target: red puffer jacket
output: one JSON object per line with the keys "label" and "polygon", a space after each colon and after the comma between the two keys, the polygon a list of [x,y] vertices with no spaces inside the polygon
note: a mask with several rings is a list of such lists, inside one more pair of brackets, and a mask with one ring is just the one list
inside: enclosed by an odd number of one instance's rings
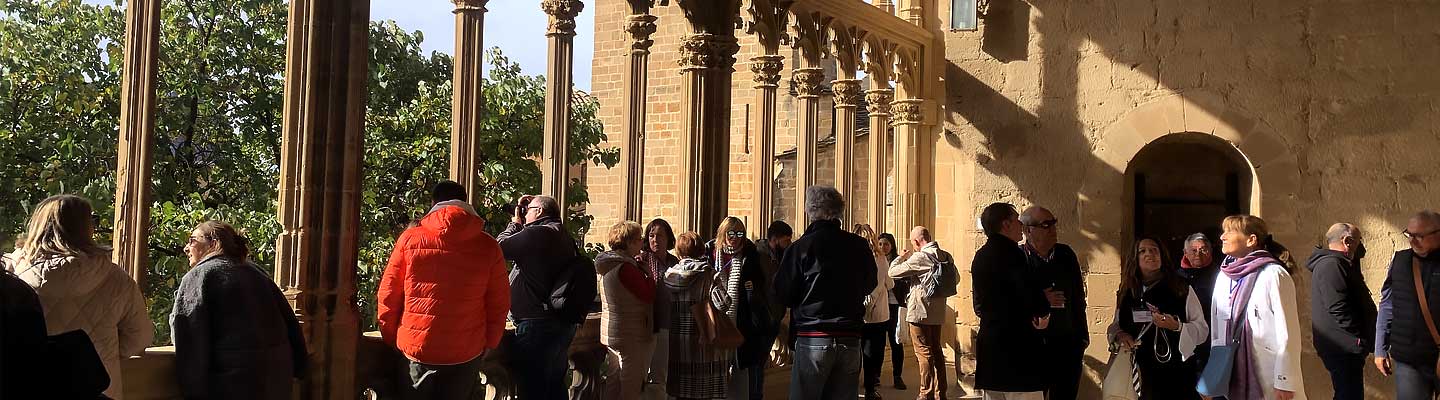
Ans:
{"label": "red puffer jacket", "polygon": [[495,348],[501,339],[510,302],[506,265],[500,246],[495,239],[483,231],[483,220],[459,206],[441,206],[424,216],[417,226],[407,229],[397,241],[378,290],[378,323],[383,339],[413,360],[428,364],[451,365],[470,361],[487,349]]}

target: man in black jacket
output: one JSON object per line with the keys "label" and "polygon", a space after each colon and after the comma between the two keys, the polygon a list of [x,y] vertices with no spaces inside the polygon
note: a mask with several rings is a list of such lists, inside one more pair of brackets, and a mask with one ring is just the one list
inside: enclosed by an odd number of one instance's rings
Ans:
{"label": "man in black jacket", "polygon": [[1331,226],[1326,235],[1326,247],[1316,249],[1306,264],[1312,275],[1310,291],[1313,343],[1326,368],[1330,372],[1336,400],[1359,400],[1364,398],[1364,383],[1363,372],[1367,355],[1371,352],[1371,342],[1374,336],[1376,309],[1362,275],[1359,263],[1364,253],[1361,231],[1350,223],[1338,223]]}
{"label": "man in black jacket", "polygon": [[[576,332],[578,323],[551,307],[550,299],[562,271],[570,266],[577,249],[575,242],[565,231],[560,219],[560,208],[555,199],[547,196],[525,196],[520,200],[513,220],[497,238],[506,259],[516,263],[510,277],[511,287],[511,314],[516,326],[515,337],[511,350],[512,354],[523,355],[511,358],[512,370],[519,371],[516,388],[520,398],[549,400],[567,398],[566,387],[563,382],[568,368],[568,350]],[[570,301],[593,302],[593,299],[566,299]]]}
{"label": "man in black jacket", "polygon": [[844,209],[844,200],[833,187],[813,186],[806,190],[807,212],[810,222],[804,234],[786,250],[775,278],[774,296],[782,305],[790,310],[794,349],[789,399],[857,399],[861,364],[860,342],[865,311],[864,299],[877,284],[877,269],[868,242],[858,235],[843,230],[839,221]]}
{"label": "man in black jacket", "polygon": [[1085,285],[1077,255],[1068,245],[1058,243],[1058,219],[1047,208],[1029,207],[1021,216],[1025,241],[1024,248],[1033,282],[1042,288],[1050,307],[1051,317],[1050,324],[1044,332],[1052,376],[1046,400],[1072,400],[1076,398],[1079,381],[1082,372],[1084,351],[1090,342],[1086,314]]}
{"label": "man in black jacket", "polygon": [[[1411,218],[1403,232],[1412,247],[1395,253],[1382,288],[1381,302],[1376,323],[1375,348],[1375,366],[1385,375],[1395,374],[1396,397],[1400,399],[1428,399],[1440,390],[1440,381],[1436,377],[1437,345],[1430,332],[1422,310],[1428,308],[1432,320],[1440,319],[1434,313],[1440,309],[1440,214],[1433,211],[1422,211]],[[1417,267],[1424,293],[1417,293],[1415,279],[1417,272]],[[1427,307],[1421,307],[1422,298]]]}
{"label": "man in black jacket", "polygon": [[1049,326],[1050,306],[1042,290],[1029,283],[1025,275],[1028,268],[1025,253],[1018,244],[1022,237],[1022,224],[1013,205],[1003,203],[995,203],[986,207],[981,216],[981,226],[988,240],[976,253],[972,266],[974,308],[980,320],[976,349],[976,388],[983,390],[985,400],[1042,400],[1049,383],[1045,374],[1037,373],[1037,360],[1042,360],[1044,341],[1041,333]]}

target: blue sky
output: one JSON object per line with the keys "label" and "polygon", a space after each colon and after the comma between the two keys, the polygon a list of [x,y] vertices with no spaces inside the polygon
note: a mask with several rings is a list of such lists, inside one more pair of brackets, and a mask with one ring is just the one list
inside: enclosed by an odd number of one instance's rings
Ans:
{"label": "blue sky", "polygon": [[[484,38],[486,47],[499,47],[509,58],[518,63],[527,74],[543,75],[548,51],[544,34],[547,27],[547,16],[540,10],[540,0],[490,0],[487,7]],[[412,31],[418,30],[424,33],[423,48],[428,51],[439,51],[453,55],[454,43],[454,19],[452,2],[444,0],[372,0],[371,20],[393,20],[404,29]],[[593,10],[587,8],[577,19],[577,35],[575,39],[575,62],[574,78],[577,89],[588,90],[591,86],[591,62],[593,55]]]}

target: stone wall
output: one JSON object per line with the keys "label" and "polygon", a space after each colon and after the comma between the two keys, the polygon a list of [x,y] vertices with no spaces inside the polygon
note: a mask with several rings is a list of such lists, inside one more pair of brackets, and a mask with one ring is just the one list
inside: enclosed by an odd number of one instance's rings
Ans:
{"label": "stone wall", "polygon": [[[1366,279],[1377,300],[1391,252],[1409,246],[1399,233],[1411,212],[1440,206],[1440,172],[1435,156],[1440,144],[1440,81],[1433,77],[1440,60],[1440,4],[1428,2],[1368,1],[1364,2],[1180,0],[1092,2],[993,0],[979,31],[946,34],[948,96],[944,128],[936,153],[937,236],[959,254],[973,252],[983,240],[974,223],[979,210],[992,201],[1047,205],[1061,220],[1061,240],[1075,247],[1087,268],[1092,342],[1085,361],[1093,370],[1085,398],[1094,398],[1107,355],[1103,329],[1111,322],[1122,250],[1127,244],[1131,194],[1124,179],[1128,163],[1145,144],[1173,132],[1200,132],[1222,138],[1243,152],[1254,172],[1251,207],[1302,263],[1330,223],[1354,222],[1364,230],[1371,256],[1362,263]],[[1307,269],[1294,270],[1302,320],[1305,384],[1310,398],[1330,398],[1330,382],[1310,343]],[[952,300],[959,316],[958,342],[967,343],[977,323],[967,295]],[[1392,384],[1369,367],[1366,380],[1371,398],[1392,398]]]}
{"label": "stone wall", "polygon": [[[1364,230],[1371,256],[1362,264],[1368,284],[1377,297],[1391,252],[1409,246],[1399,233],[1408,215],[1421,208],[1440,208],[1440,127],[1440,81],[1432,77],[1440,62],[1440,5],[1434,2],[1282,0],[1263,2],[1236,0],[1128,0],[1105,2],[991,0],[979,31],[945,33],[945,100],[937,129],[933,171],[935,202],[933,229],[939,241],[962,259],[962,269],[983,240],[975,221],[980,208],[993,201],[1048,206],[1061,221],[1061,239],[1076,249],[1087,269],[1092,343],[1085,360],[1090,376],[1082,388],[1083,398],[1095,398],[1107,359],[1104,329],[1111,321],[1122,250],[1131,234],[1131,197],[1125,174],[1143,146],[1171,133],[1190,132],[1214,135],[1243,154],[1253,173],[1249,210],[1267,220],[1276,236],[1303,262],[1321,234],[1334,221],[1354,222]],[[679,75],[675,62],[678,39],[687,29],[675,7],[658,7],[659,25],[651,58],[645,216],[675,218],[679,164]],[[600,99],[609,145],[620,145],[621,82],[628,42],[620,27],[627,9],[622,0],[597,1],[594,92]],[[740,32],[742,48],[735,70],[730,213],[749,218],[751,125],[746,111],[755,109],[748,59],[758,51],[753,38]],[[1306,393],[1313,398],[1330,397],[1330,382],[1309,341],[1308,271],[1299,267],[1294,273],[1304,339]],[[601,224],[620,218],[625,170],[589,170],[593,213]],[[955,347],[967,349],[977,322],[971,307],[970,279],[963,279],[960,294],[951,300],[959,328],[945,333]],[[794,149],[794,102],[782,80],[776,152]],[[788,213],[793,195],[793,158],[778,158],[776,204]],[[1366,373],[1372,398],[1386,398],[1393,388],[1371,369]],[[961,351],[960,370],[973,372],[973,359]],[[821,168],[833,164],[828,149],[821,148]],[[863,140],[857,140],[857,155],[867,155]],[[821,137],[829,137],[831,123],[824,121]],[[821,172],[819,182],[831,181],[830,174]]]}

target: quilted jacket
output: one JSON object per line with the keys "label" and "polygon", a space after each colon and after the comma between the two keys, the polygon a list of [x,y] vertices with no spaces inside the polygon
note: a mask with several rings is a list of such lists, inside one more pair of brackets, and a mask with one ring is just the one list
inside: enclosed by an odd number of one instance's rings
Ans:
{"label": "quilted jacket", "polygon": [[454,365],[472,360],[484,350],[497,347],[504,330],[506,315],[510,308],[510,295],[506,261],[496,240],[482,230],[485,222],[462,206],[439,206],[423,217],[417,226],[407,229],[397,241],[378,290],[378,323],[383,339],[413,360],[431,365]]}
{"label": "quilted jacket", "polygon": [[19,253],[6,254],[6,265],[38,293],[43,308],[48,335],[54,335],[78,329],[83,330],[91,339],[110,376],[111,384],[104,394],[114,399],[122,400],[122,378],[120,358],[140,355],[153,339],[154,327],[148,316],[145,299],[135,281],[124,271],[111,261],[109,252],[98,252],[90,255],[40,258],[26,263],[19,262]]}

